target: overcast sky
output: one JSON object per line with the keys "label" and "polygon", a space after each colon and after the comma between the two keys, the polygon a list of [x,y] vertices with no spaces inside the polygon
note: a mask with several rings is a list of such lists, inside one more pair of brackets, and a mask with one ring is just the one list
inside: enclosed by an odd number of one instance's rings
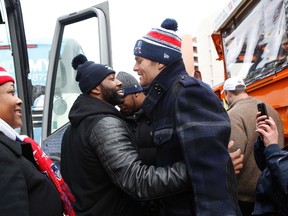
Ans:
{"label": "overcast sky", "polygon": [[[131,32],[132,28],[141,24],[145,23],[141,28],[151,28],[153,24],[157,23],[157,20],[161,20],[160,22],[167,17],[175,18],[179,24],[179,34],[193,34],[201,21],[202,20],[214,12],[224,8],[229,0],[161,0],[109,0],[110,4],[110,16],[126,16],[126,23],[131,26]],[[79,1],[71,0],[37,0],[39,1],[31,0],[22,0],[21,3],[25,25],[28,36],[35,37],[42,37],[48,34],[53,34],[55,23],[57,17],[95,5],[104,1],[102,0],[83,0]],[[43,28],[46,31],[42,31]]]}
{"label": "overcast sky", "polygon": [[[195,35],[198,27],[201,22],[212,14],[216,14],[228,4],[229,0],[146,0],[109,0],[109,9],[112,22],[116,20],[117,24],[111,23],[112,41],[112,45],[113,53],[117,52],[121,55],[121,51],[128,49],[132,51],[129,60],[134,63],[134,58],[130,60],[132,53],[133,47],[137,39],[141,37],[149,31],[153,27],[159,27],[162,21],[168,17],[176,19],[178,23],[178,35],[181,36],[187,34]],[[71,0],[22,0],[21,2],[27,39],[38,39],[47,38],[52,40],[57,17],[71,13],[97,4],[103,2],[103,0],[83,0],[79,1]],[[127,68],[124,63],[121,70],[132,70],[130,64]],[[121,36],[116,33],[123,29]],[[117,62],[117,65],[121,64],[121,62]],[[113,59],[114,65],[115,70],[115,62]]]}

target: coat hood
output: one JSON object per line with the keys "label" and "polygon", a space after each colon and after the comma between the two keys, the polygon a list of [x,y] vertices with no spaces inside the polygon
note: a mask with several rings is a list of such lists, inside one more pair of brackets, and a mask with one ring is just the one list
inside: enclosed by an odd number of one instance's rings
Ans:
{"label": "coat hood", "polygon": [[89,116],[100,114],[110,114],[115,115],[121,118],[122,118],[122,114],[112,105],[106,102],[92,96],[84,94],[80,94],[72,106],[68,116],[71,124],[75,126],[76,126],[85,118]]}

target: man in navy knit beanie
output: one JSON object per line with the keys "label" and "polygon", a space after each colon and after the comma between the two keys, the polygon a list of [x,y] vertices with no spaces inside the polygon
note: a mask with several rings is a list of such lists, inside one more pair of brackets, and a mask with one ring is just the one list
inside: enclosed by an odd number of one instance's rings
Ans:
{"label": "man in navy knit beanie", "polygon": [[136,42],[134,49],[135,63],[133,70],[138,74],[141,86],[145,88],[146,97],[142,105],[142,109],[151,119],[153,127],[153,138],[156,149],[156,163],[160,166],[168,165],[177,161],[184,161],[186,165],[192,190],[179,192],[179,194],[161,199],[160,215],[180,215],[184,216],[199,215],[225,216],[232,215],[237,216],[241,214],[237,201],[236,179],[232,162],[227,149],[231,130],[229,118],[226,111],[215,93],[200,80],[188,75],[181,54],[181,38],[177,36],[178,24],[176,20],[168,18],[162,22],[161,27],[152,29],[144,36]]}
{"label": "man in navy knit beanie", "polygon": [[87,94],[95,87],[101,83],[109,74],[115,74],[115,71],[110,67],[106,65],[101,64],[97,64],[92,61],[88,61],[85,55],[79,54],[74,58],[72,62],[72,66],[77,72],[76,77],[76,81],[79,82],[79,86],[82,93]]}

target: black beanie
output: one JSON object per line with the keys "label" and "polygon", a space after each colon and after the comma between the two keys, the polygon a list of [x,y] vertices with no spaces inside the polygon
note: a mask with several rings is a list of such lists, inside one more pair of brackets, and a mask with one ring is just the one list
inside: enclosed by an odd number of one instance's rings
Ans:
{"label": "black beanie", "polygon": [[79,82],[79,86],[82,93],[87,94],[94,88],[100,84],[106,77],[112,73],[116,73],[113,69],[106,65],[101,64],[97,64],[92,61],[87,61],[86,57],[84,55],[80,54],[75,57],[72,62],[73,69],[77,69],[76,81]]}

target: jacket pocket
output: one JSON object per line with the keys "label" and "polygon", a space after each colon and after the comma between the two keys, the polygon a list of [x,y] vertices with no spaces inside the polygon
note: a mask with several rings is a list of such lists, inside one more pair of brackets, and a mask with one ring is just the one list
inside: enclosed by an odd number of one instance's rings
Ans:
{"label": "jacket pocket", "polygon": [[173,128],[164,128],[162,129],[156,130],[154,134],[154,143],[157,145],[162,145],[166,142],[170,140],[172,137],[173,132]]}

